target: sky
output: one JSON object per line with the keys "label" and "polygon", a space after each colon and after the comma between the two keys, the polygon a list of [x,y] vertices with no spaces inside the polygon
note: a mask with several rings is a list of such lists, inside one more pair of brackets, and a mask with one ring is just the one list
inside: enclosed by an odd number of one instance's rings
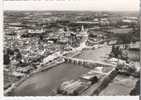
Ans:
{"label": "sky", "polygon": [[5,1],[4,3],[4,7],[3,5],[4,10],[74,10],[81,11],[85,10],[96,11],[138,11],[139,9],[140,1],[138,0],[39,0],[41,1],[37,0],[33,0],[35,1],[28,0],[24,1],[20,0],[14,1],[16,0],[13,0],[9,1]]}

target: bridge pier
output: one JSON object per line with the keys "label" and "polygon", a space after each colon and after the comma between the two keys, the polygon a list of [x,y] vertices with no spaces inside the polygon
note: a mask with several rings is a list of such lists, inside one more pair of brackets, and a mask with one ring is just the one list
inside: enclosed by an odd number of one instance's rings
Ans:
{"label": "bridge pier", "polygon": [[97,62],[99,63],[89,60],[86,60],[74,58],[68,57],[69,58],[65,57],[64,58],[65,62],[68,63],[80,65],[85,66],[90,68],[101,67],[111,67],[112,65],[101,63]]}

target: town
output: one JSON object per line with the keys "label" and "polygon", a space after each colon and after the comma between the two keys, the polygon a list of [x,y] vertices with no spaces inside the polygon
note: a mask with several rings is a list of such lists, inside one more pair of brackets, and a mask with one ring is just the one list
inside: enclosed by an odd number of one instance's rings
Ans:
{"label": "town", "polygon": [[7,96],[71,96],[78,96],[83,95],[92,96],[97,95],[101,96],[126,95],[139,95],[140,73],[140,31],[139,20],[137,12],[113,12],[71,11],[24,11],[20,12],[16,11],[5,11],[4,14],[4,80],[4,95]]}

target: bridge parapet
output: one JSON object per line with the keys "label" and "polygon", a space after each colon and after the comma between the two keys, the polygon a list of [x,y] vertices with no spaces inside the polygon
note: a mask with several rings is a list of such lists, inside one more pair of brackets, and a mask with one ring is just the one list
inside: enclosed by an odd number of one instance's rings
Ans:
{"label": "bridge parapet", "polygon": [[69,57],[63,57],[66,63],[70,63],[84,66],[89,68],[102,67],[116,67],[114,65],[108,64],[103,62],[97,61],[88,60],[80,59]]}

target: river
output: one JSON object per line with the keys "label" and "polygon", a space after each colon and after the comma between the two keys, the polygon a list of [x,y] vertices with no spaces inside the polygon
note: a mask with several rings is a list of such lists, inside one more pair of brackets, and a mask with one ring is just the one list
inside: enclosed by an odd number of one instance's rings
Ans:
{"label": "river", "polygon": [[17,96],[50,96],[54,95],[54,92],[56,89],[61,83],[62,82],[66,80],[76,79],[82,74],[83,74],[90,70],[88,69],[78,65],[68,64],[62,64],[58,66],[53,68],[48,71],[41,72],[36,74],[28,79],[24,82],[18,87],[15,89],[12,95]]}

